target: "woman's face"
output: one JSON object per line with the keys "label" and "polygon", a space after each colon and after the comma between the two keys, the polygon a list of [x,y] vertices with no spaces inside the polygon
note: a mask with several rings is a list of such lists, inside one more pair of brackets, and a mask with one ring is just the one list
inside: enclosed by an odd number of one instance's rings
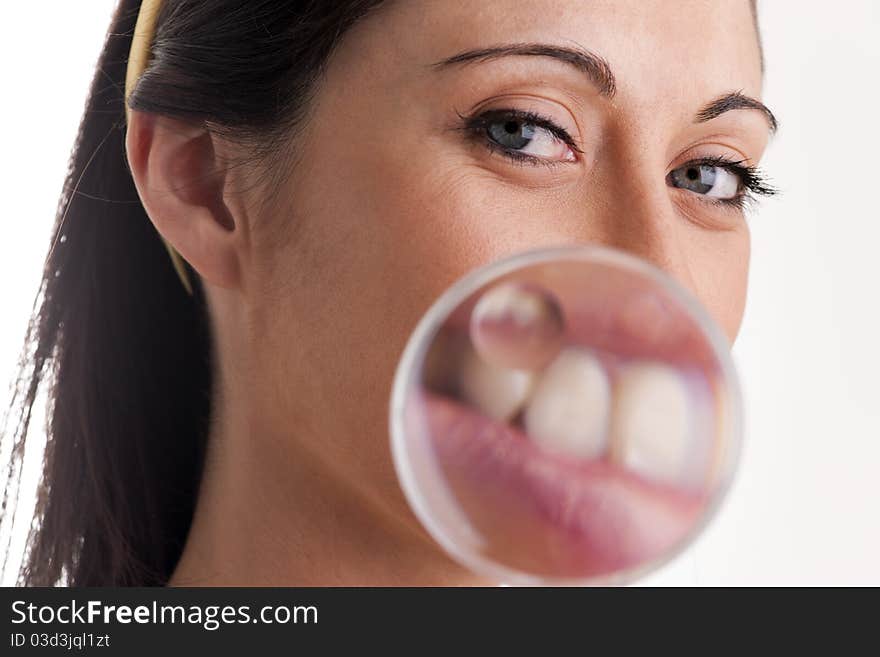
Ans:
{"label": "woman's face", "polygon": [[[737,174],[717,167],[715,181],[688,179],[687,163],[717,157],[753,165],[760,159],[769,135],[767,114],[736,101],[715,103],[734,91],[758,99],[762,80],[759,46],[749,2],[679,1],[672,12],[665,0],[599,1],[422,0],[390,3],[353,27],[332,56],[308,121],[294,144],[298,163],[274,201],[251,228],[256,266],[243,271],[250,300],[246,325],[259,375],[260,420],[288,437],[294,449],[318,458],[324,469],[398,519],[413,523],[398,489],[388,450],[388,404],[393,374],[407,338],[422,314],[445,288],[473,268],[520,251],[548,245],[600,243],[634,253],[664,269],[698,297],[733,342],[740,325],[746,293],[749,246],[749,228],[734,198]],[[532,54],[476,57],[435,65],[463,52],[528,44]],[[589,52],[607,62],[569,59],[549,56],[554,47]],[[548,124],[524,123],[509,112],[534,112]],[[465,120],[483,116],[483,129],[464,130]],[[678,169],[679,188],[670,184],[668,174]]]}

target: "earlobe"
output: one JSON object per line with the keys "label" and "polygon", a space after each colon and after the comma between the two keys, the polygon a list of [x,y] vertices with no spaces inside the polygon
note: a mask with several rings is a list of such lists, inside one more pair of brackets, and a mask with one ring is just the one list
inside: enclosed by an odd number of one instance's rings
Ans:
{"label": "earlobe", "polygon": [[213,137],[202,125],[163,116],[133,111],[126,137],[126,149],[131,170],[138,193],[149,217],[158,231],[196,271],[207,284],[230,288],[239,285],[239,236],[242,232],[225,201],[226,165],[217,158]]}

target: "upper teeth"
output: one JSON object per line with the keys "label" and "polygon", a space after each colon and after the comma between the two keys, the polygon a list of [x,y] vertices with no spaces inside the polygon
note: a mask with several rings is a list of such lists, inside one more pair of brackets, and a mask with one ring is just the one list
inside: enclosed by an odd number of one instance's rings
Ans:
{"label": "upper teeth", "polygon": [[511,369],[488,363],[472,350],[468,350],[462,362],[461,391],[466,398],[488,416],[500,420],[509,420],[517,413],[528,396],[532,386],[534,375],[531,371]]}
{"label": "upper teeth", "polygon": [[546,369],[537,383],[527,404],[524,416],[525,427],[531,439],[548,451],[586,458],[599,456],[605,451],[607,440],[607,428],[610,405],[610,389],[608,379],[603,366],[588,350],[575,347],[564,348]]}
{"label": "upper teeth", "polygon": [[677,484],[687,475],[688,460],[694,452],[692,448],[691,403],[689,392],[680,374],[674,368],[658,363],[641,362],[625,366],[617,378],[612,420],[613,456],[630,468],[646,476]]}
{"label": "upper teeth", "polygon": [[528,437],[548,452],[584,458],[597,458],[609,451],[611,458],[642,475],[676,485],[701,485],[710,455],[696,438],[706,424],[683,376],[673,367],[656,362],[638,361],[622,366],[616,375],[613,392],[604,366],[589,350],[579,347],[565,347],[541,373],[513,369],[487,363],[472,349],[465,355],[460,382],[462,395],[487,415],[501,421],[511,420],[524,406],[523,420]]}

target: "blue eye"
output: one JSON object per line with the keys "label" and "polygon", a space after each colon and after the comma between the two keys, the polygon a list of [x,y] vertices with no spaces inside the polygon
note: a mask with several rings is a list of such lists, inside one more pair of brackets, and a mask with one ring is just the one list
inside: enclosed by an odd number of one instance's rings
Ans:
{"label": "blue eye", "polygon": [[549,119],[535,113],[511,109],[489,110],[479,116],[469,117],[458,116],[464,121],[464,129],[483,142],[492,151],[496,150],[510,159],[520,162],[553,166],[561,163],[578,161],[575,152],[581,152],[568,132]]}
{"label": "blue eye", "polygon": [[530,144],[535,138],[535,126],[519,121],[513,120],[509,120],[502,123],[498,122],[493,123],[488,127],[487,132],[491,138],[504,147],[516,150],[524,148]]}
{"label": "blue eye", "polygon": [[737,196],[740,192],[742,181],[736,173],[725,167],[714,165],[694,163],[671,171],[668,175],[668,179],[671,186],[687,190],[699,194],[718,199],[731,199]]}
{"label": "blue eye", "polygon": [[735,161],[720,157],[695,160],[669,172],[666,178],[668,186],[685,190],[704,197],[707,201],[741,207],[755,195],[770,196],[778,192],[766,183],[763,175],[757,167],[747,166],[741,161]]}

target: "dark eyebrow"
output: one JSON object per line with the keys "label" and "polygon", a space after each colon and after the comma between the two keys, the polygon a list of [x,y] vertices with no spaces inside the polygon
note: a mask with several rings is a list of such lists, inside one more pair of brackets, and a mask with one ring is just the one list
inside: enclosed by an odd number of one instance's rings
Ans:
{"label": "dark eyebrow", "polygon": [[768,121],[771,132],[775,133],[778,127],[777,120],[769,108],[761,102],[751,97],[745,95],[738,91],[723,95],[709,103],[700,110],[696,116],[695,121],[699,123],[708,121],[717,117],[724,113],[733,110],[748,109],[761,111]]}
{"label": "dark eyebrow", "polygon": [[586,75],[590,82],[598,87],[600,94],[610,97],[614,95],[616,88],[615,78],[607,61],[603,58],[585,49],[559,46],[541,43],[515,43],[464,51],[434,63],[430,65],[435,68],[442,68],[457,64],[486,61],[508,56],[536,56],[551,57],[573,66]]}

